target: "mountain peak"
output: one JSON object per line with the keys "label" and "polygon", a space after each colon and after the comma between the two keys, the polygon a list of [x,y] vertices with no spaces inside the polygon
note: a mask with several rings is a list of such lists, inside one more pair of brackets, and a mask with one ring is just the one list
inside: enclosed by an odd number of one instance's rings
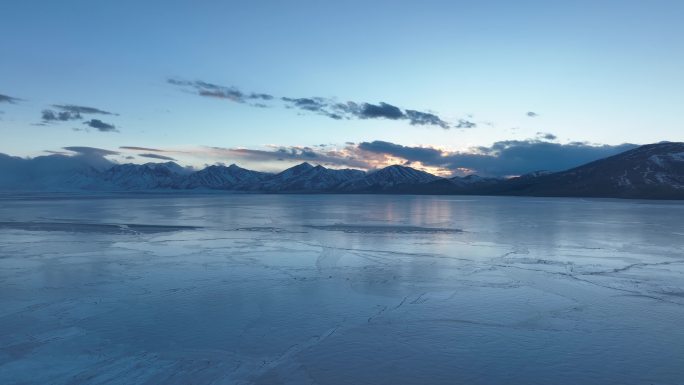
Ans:
{"label": "mountain peak", "polygon": [[383,170],[402,169],[405,169],[414,170],[419,171],[409,166],[405,166],[397,164],[393,164],[388,166],[387,166],[380,169],[377,171],[382,170]]}
{"label": "mountain peak", "polygon": [[387,166],[378,170],[374,171],[374,174],[385,174],[409,176],[410,175],[414,176],[418,176],[422,178],[434,180],[440,178],[436,176],[424,171],[413,168],[408,166],[398,165],[393,165]]}
{"label": "mountain peak", "polygon": [[297,165],[292,167],[291,169],[310,169],[315,167],[310,164],[310,163],[307,162],[303,162]]}
{"label": "mountain peak", "polygon": [[409,167],[400,165],[392,165],[376,170],[366,175],[362,178],[345,183],[342,187],[347,191],[385,191],[395,186],[406,185],[418,185],[434,181],[440,178],[432,174]]}

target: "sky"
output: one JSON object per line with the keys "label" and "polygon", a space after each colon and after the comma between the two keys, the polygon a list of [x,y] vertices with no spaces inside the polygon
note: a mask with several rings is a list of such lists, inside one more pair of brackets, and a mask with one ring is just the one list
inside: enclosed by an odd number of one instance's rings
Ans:
{"label": "sky", "polygon": [[304,160],[333,167],[376,168],[391,164],[405,164],[443,175],[476,173],[494,175],[513,175],[540,169],[562,169],[619,152],[638,144],[684,140],[681,107],[684,103],[684,2],[678,0],[508,1],[226,1],[24,1],[5,1],[0,4],[0,136],[0,152],[14,156],[83,155],[74,149],[93,148],[113,163],[174,160],[198,168],[208,164],[231,163],[267,171],[279,170]]}

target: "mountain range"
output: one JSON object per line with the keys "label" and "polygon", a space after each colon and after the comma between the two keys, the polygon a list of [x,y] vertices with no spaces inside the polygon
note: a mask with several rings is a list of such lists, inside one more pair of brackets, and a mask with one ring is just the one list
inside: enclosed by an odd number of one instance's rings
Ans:
{"label": "mountain range", "polygon": [[[473,175],[462,177],[443,178],[406,166],[394,165],[370,172],[351,169],[334,169],[303,163],[275,174],[248,170],[233,164],[229,166],[213,165],[198,171],[183,167],[173,162],[160,163],[101,165],[97,167],[80,163],[71,157],[44,156],[28,160],[0,154],[0,190],[7,191],[187,191],[206,191],[213,190],[239,192],[285,193],[362,193],[494,195],[636,198],[649,199],[684,199],[684,143],[663,142],[643,146],[571,169],[559,172],[539,171],[512,178],[490,178]],[[33,162],[30,167],[23,167],[23,162]]]}

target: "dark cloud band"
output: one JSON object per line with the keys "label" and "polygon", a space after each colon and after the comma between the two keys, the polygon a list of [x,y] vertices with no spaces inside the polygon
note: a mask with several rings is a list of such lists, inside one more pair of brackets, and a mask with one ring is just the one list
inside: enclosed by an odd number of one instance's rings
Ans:
{"label": "dark cloud band", "polygon": [[98,148],[94,147],[80,146],[71,146],[67,147],[63,147],[64,150],[70,151],[80,155],[106,156],[109,155],[118,155],[119,152]]}
{"label": "dark cloud band", "polygon": [[117,131],[115,126],[111,124],[107,123],[104,122],[98,119],[93,119],[83,122],[83,123],[92,128],[94,128],[101,132],[110,132]]}
{"label": "dark cloud band", "polygon": [[185,87],[192,89],[199,95],[205,97],[224,99],[239,103],[246,103],[250,101],[268,101],[274,99],[274,96],[263,93],[245,93],[234,87],[228,87],[202,81],[190,81],[175,79],[169,79],[166,81],[170,84],[178,86]]}
{"label": "dark cloud band", "polygon": [[23,100],[18,98],[2,94],[0,94],[0,103],[6,103],[15,104]]}
{"label": "dark cloud band", "polygon": [[[559,143],[539,139],[499,141],[489,146],[472,147],[466,151],[450,151],[428,146],[408,146],[380,140],[357,143],[346,143],[341,149],[331,145],[303,146],[281,146],[262,149],[207,147],[190,150],[163,149],[132,146],[125,146],[120,149],[141,151],[137,155],[143,158],[157,159],[167,161],[175,161],[174,156],[199,156],[216,160],[238,160],[269,163],[274,161],[299,162],[310,162],[337,167],[348,167],[370,170],[393,164],[406,164],[438,170],[442,174],[476,173],[480,175],[500,177],[524,174],[540,170],[555,171],[565,170],[635,148],[635,144],[605,145],[596,145],[584,142]],[[78,156],[93,158],[103,158],[109,155],[120,155],[120,152],[91,147],[65,147],[62,149],[71,152]]]}
{"label": "dark cloud band", "polygon": [[582,142],[576,142],[565,144],[555,143],[537,139],[519,141],[499,141],[488,147],[477,147],[468,152],[448,152],[433,148],[404,146],[382,141],[364,142],[357,145],[360,150],[367,152],[401,158],[411,162],[419,162],[424,165],[444,168],[454,171],[458,169],[469,169],[482,175],[496,176],[519,175],[539,170],[558,171],[569,169],[586,163],[620,153],[636,147],[632,144],[610,145],[594,145]]}
{"label": "dark cloud band", "polygon": [[362,142],[357,144],[347,144],[342,150],[329,150],[307,147],[282,147],[272,150],[224,149],[226,156],[241,159],[264,161],[279,160],[316,161],[323,164],[370,169],[400,161],[405,164],[420,164],[426,167],[432,167],[456,174],[466,170],[485,176],[502,176],[520,175],[539,170],[558,171],[569,169],[593,161],[620,153],[636,147],[632,144],[613,145],[596,145],[580,142],[562,144],[539,139],[495,142],[492,146],[472,148],[465,152],[447,151],[432,147],[406,146],[385,141]]}
{"label": "dark cloud band", "polygon": [[67,104],[69,105],[53,105],[53,107],[59,110],[69,112],[75,114],[90,114],[113,115],[117,115],[117,114],[92,107],[73,105]]}
{"label": "dark cloud band", "polygon": [[151,153],[141,153],[143,154],[138,154],[138,156],[147,158],[163,160],[172,161],[177,161],[174,158],[162,155]]}
{"label": "dark cloud band", "polygon": [[[53,109],[46,109],[41,112],[41,117],[43,124],[83,120],[83,115],[89,115],[93,114],[98,115],[108,115],[113,116],[118,114],[92,107],[67,104],[65,105],[52,105]],[[112,124],[104,122],[99,119],[88,119],[82,123],[101,132],[118,132],[116,126]],[[74,129],[78,131],[89,131],[86,129]]]}
{"label": "dark cloud band", "polygon": [[223,86],[201,81],[190,81],[175,79],[167,79],[168,83],[185,89],[200,96],[230,100],[237,103],[248,104],[255,107],[267,107],[276,100],[284,103],[285,107],[313,113],[328,117],[335,120],[350,119],[372,119],[407,120],[411,125],[428,126],[437,126],[445,129],[452,128],[470,128],[475,127],[476,123],[461,119],[454,123],[450,123],[433,113],[409,109],[403,109],[385,102],[379,102],[378,104],[349,101],[343,104],[331,98],[315,97],[306,97],[302,98],[286,97],[277,98],[269,94],[244,92],[233,86]]}
{"label": "dark cloud band", "polygon": [[153,148],[144,147],[132,146],[122,146],[118,147],[121,149],[128,150],[140,151],[155,152],[166,152],[165,150]]}

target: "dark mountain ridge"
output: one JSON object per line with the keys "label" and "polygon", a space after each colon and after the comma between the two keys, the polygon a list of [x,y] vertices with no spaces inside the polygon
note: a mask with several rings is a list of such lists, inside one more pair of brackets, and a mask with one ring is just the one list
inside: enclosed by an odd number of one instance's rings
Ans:
{"label": "dark mountain ridge", "polygon": [[601,159],[569,170],[527,178],[516,178],[496,186],[489,190],[483,188],[482,193],[509,195],[599,197],[668,199],[684,199],[684,143],[673,143],[665,142],[642,146],[607,158]]}
{"label": "dark mountain ridge", "polygon": [[[192,191],[212,190],[242,192],[281,193],[348,193],[492,195],[636,198],[655,199],[684,199],[684,143],[661,142],[642,146],[622,153],[561,172],[539,171],[508,179],[489,178],[472,175],[461,177],[443,178],[410,167],[394,165],[369,172],[351,169],[334,169],[303,163],[274,174],[248,170],[235,165],[213,165],[197,171],[172,163],[121,164],[99,169],[88,166],[75,158],[43,156],[30,160],[0,155],[0,190],[11,191],[143,191],[177,190]],[[22,162],[31,162],[30,173],[20,173]]]}

